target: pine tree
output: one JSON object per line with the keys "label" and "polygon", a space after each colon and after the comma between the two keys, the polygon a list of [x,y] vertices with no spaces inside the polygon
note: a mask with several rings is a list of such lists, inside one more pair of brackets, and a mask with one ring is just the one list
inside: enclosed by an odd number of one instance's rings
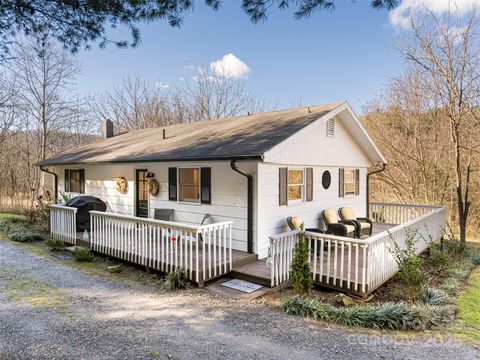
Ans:
{"label": "pine tree", "polygon": [[311,293],[313,286],[313,282],[311,270],[309,260],[310,255],[310,251],[307,237],[302,233],[300,233],[298,241],[294,249],[293,257],[290,272],[290,276],[293,287],[295,292],[300,295],[308,295]]}

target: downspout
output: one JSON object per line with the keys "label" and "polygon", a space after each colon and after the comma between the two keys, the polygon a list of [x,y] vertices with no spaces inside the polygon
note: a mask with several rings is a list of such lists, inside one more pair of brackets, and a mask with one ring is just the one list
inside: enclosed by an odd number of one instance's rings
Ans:
{"label": "downspout", "polygon": [[253,176],[239,169],[236,164],[237,160],[233,159],[230,162],[231,169],[236,172],[246,177],[247,179],[247,249],[248,253],[253,254]]}
{"label": "downspout", "polygon": [[387,169],[387,164],[383,162],[382,167],[383,168],[367,173],[366,188],[366,215],[369,219],[370,216],[369,211],[370,200],[369,183],[370,176],[382,172]]}
{"label": "downspout", "polygon": [[54,199],[56,203],[58,200],[58,176],[56,173],[49,170],[45,168],[42,167],[44,166],[40,166],[40,170],[46,173],[50,174],[54,176]]}

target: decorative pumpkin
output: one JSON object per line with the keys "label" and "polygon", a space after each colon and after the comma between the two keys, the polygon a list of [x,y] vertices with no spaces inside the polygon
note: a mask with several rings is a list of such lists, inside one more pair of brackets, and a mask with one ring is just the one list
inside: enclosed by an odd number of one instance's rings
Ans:
{"label": "decorative pumpkin", "polygon": [[148,181],[148,191],[150,195],[155,196],[158,194],[159,190],[159,183],[153,178],[149,178]]}
{"label": "decorative pumpkin", "polygon": [[128,186],[128,181],[123,177],[118,177],[114,180],[116,180],[116,190],[122,194],[124,194],[127,192]]}

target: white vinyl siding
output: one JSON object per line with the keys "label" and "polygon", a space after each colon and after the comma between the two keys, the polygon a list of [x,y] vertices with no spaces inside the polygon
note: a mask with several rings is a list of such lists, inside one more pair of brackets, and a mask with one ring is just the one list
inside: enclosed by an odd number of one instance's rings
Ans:
{"label": "white vinyl siding", "polygon": [[[326,208],[332,208],[337,209],[343,206],[349,206],[354,208],[358,216],[364,216],[366,211],[366,197],[362,195],[343,198],[339,198],[338,193],[338,167],[318,166],[311,166],[313,169],[313,200],[309,202],[305,202],[295,206],[278,206],[279,186],[279,179],[278,175],[279,169],[282,165],[260,163],[258,170],[258,209],[257,213],[258,225],[258,243],[257,251],[260,259],[267,257],[269,242],[269,236],[289,230],[285,220],[289,216],[297,216],[301,217],[307,227],[318,228],[320,224],[321,211]],[[360,171],[360,194],[365,194],[367,167],[359,167]],[[329,189],[324,189],[322,185],[322,173],[327,170],[330,171],[332,179]]]}
{"label": "white vinyl siding", "polygon": [[[247,181],[245,177],[233,171],[230,167],[229,162],[204,162],[200,163],[186,162],[158,162],[151,163],[86,165],[85,193],[98,197],[107,202],[107,211],[117,212],[134,216],[134,184],[135,168],[145,169],[155,174],[155,178],[159,183],[159,193],[155,196],[149,195],[149,217],[153,218],[155,208],[174,209],[172,221],[188,224],[199,225],[206,213],[212,215],[207,223],[233,221],[232,236],[233,249],[247,251]],[[211,204],[204,204],[196,205],[168,200],[168,167],[183,168],[187,167],[194,168],[211,167]],[[256,183],[256,162],[238,162],[238,167],[254,176],[254,183]],[[120,194],[115,188],[116,184],[115,178],[121,176],[128,180],[128,188],[126,194]],[[69,166],[58,166],[55,171],[59,176],[59,193],[63,192],[64,185],[64,169]]]}

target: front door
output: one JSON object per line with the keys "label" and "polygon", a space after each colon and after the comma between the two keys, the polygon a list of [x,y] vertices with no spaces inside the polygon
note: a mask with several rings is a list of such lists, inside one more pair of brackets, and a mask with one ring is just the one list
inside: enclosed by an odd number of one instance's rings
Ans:
{"label": "front door", "polygon": [[137,217],[141,217],[148,218],[149,211],[148,210],[148,187],[147,174],[147,170],[143,169],[136,169],[135,178],[135,197],[136,201],[135,208],[135,212]]}

